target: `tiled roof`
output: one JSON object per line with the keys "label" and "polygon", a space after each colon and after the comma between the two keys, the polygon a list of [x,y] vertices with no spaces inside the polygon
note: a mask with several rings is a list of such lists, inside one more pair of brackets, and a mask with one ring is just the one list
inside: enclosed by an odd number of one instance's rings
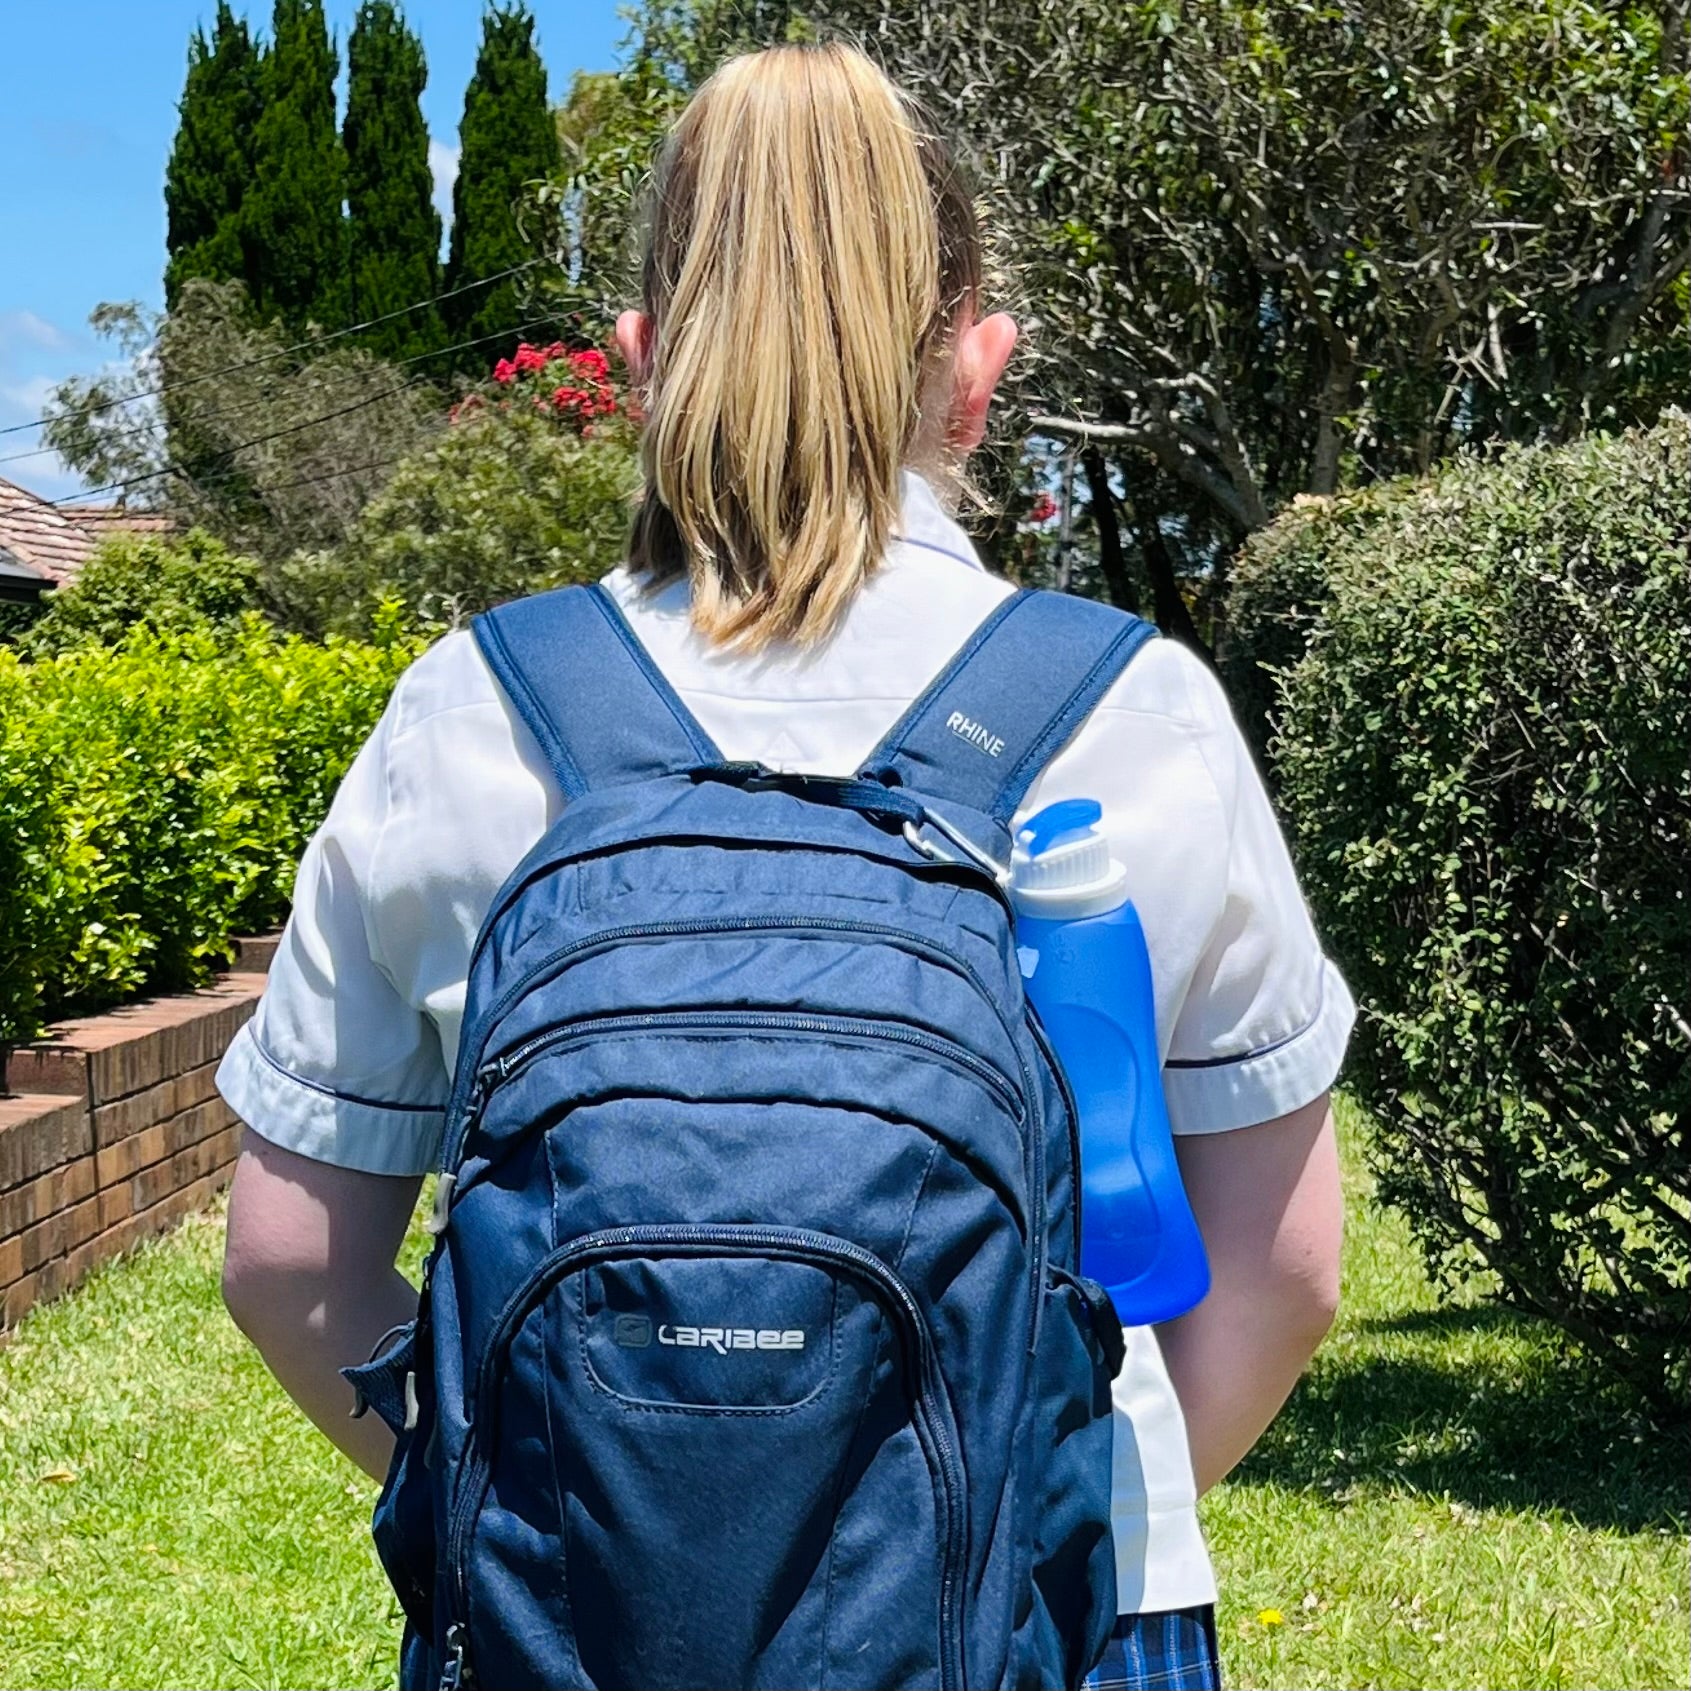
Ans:
{"label": "tiled roof", "polygon": [[147,511],[128,512],[117,506],[64,505],[56,507],[20,486],[0,478],[0,546],[23,564],[34,567],[59,587],[73,582],[100,543],[117,531],[167,532],[174,526],[167,513]]}
{"label": "tiled roof", "polygon": [[119,505],[106,505],[63,503],[57,506],[59,513],[83,528],[92,530],[98,542],[113,533],[174,533],[177,527],[176,519],[168,512],[148,510],[131,510]]}

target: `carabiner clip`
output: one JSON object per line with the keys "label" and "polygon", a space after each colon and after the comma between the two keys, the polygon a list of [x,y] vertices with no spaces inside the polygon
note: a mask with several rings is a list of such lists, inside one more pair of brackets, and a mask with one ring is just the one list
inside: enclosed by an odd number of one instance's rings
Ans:
{"label": "carabiner clip", "polygon": [[932,811],[924,809],[920,820],[906,819],[903,828],[904,839],[919,853],[932,862],[953,866],[963,866],[963,860],[952,856],[924,837],[921,832],[922,826],[931,826],[963,853],[965,859],[990,877],[1001,890],[1008,890],[1011,883],[1011,870],[990,857],[943,817]]}

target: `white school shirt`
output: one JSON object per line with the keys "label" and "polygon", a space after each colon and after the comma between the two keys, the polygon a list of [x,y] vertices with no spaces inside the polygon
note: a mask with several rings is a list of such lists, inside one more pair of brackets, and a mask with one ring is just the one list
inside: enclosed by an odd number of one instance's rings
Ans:
{"label": "white school shirt", "polygon": [[[562,809],[562,794],[467,632],[447,635],[406,671],[299,865],[292,912],[260,1006],[224,1057],[217,1084],[235,1112],[264,1139],[308,1157],[368,1172],[417,1176],[436,1164],[472,945],[497,888]],[[1153,641],[1142,650],[1030,791],[1024,812],[1065,797],[1095,797],[1148,940],[1169,1113],[1176,1134],[1222,1133],[1279,1117],[1319,1096],[1335,1080],[1355,1011],[1342,977],[1322,954],[1265,792],[1214,677],[1176,642]],[[850,774],[1011,586],[983,570],[969,542],[920,478],[906,474],[900,536],[826,645],[806,652],[780,645],[754,658],[710,649],[690,626],[685,582],[648,595],[621,569],[606,582],[649,654],[726,758],[827,774]],[[1216,1588],[1197,1519],[1186,1428],[1152,1331],[1135,1328],[1114,1391],[1114,1528],[1121,1613],[1153,1612],[1213,1602]]]}

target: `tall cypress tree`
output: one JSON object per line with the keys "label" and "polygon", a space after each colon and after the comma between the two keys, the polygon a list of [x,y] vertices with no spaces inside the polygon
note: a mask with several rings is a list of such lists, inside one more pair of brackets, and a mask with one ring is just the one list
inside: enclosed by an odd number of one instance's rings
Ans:
{"label": "tall cypress tree", "polygon": [[174,306],[183,283],[196,276],[222,280],[245,275],[240,225],[242,204],[252,177],[256,129],[262,112],[261,61],[244,20],[235,18],[226,0],[219,0],[211,42],[201,28],[191,36],[179,124],[166,172],[167,252],[165,291],[167,306]]}
{"label": "tall cypress tree", "polygon": [[[527,184],[556,172],[561,158],[554,119],[547,101],[545,70],[534,44],[534,21],[525,5],[490,8],[483,19],[483,39],[465,101],[446,282],[448,289],[460,288],[513,267],[534,256],[518,229],[517,206]],[[457,295],[445,304],[457,341],[514,330],[521,320],[520,277]],[[498,347],[473,348],[461,357],[463,368],[482,369]]]}
{"label": "tall cypress tree", "polygon": [[254,179],[243,208],[242,225],[249,283],[257,307],[267,316],[279,316],[296,330],[309,320],[331,328],[346,322],[346,240],[343,211],[346,166],[336,125],[334,82],[338,68],[320,0],[275,0],[272,46],[266,60],[264,112],[258,124]]}
{"label": "tall cypress tree", "polygon": [[[433,203],[428,134],[419,103],[428,72],[420,43],[404,24],[391,0],[364,0],[348,42],[349,90],[343,138],[347,164],[350,315],[356,322],[369,320],[431,298],[439,291],[441,222]],[[401,358],[432,351],[446,343],[437,307],[430,305],[376,326],[362,338],[382,356]]]}

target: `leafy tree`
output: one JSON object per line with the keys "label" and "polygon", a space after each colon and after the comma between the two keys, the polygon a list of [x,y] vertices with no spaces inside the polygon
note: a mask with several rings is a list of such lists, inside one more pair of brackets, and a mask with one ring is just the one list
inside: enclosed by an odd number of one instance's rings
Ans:
{"label": "leafy tree", "polygon": [[334,328],[347,320],[347,249],[343,202],[346,186],[345,159],[336,127],[335,82],[338,66],[320,0],[274,0],[273,41],[265,63],[265,105],[257,127],[253,180],[244,202],[242,222],[247,278],[254,304],[264,316],[278,316],[296,332],[311,324]]}
{"label": "leafy tree", "polygon": [[206,531],[194,529],[181,537],[121,534],[104,542],[73,583],[51,594],[45,611],[18,646],[26,657],[41,658],[86,645],[116,645],[136,626],[158,631],[187,630],[211,624],[233,625],[261,603],[259,571],[253,560],[234,554]]}
{"label": "leafy tree", "polygon": [[685,87],[643,39],[636,38],[629,61],[617,72],[576,72],[568,97],[555,113],[562,165],[559,174],[539,191],[539,206],[550,222],[542,238],[556,261],[544,287],[562,314],[570,315],[588,340],[605,340],[617,314],[634,295],[637,223],[633,212],[667,127],[685,100]]}
{"label": "leafy tree", "polygon": [[[364,322],[432,298],[439,291],[441,222],[433,204],[428,135],[419,102],[428,75],[421,44],[402,20],[391,0],[364,0],[348,42],[349,88],[343,138],[346,157],[351,319]],[[425,354],[447,344],[437,306],[428,305],[370,329],[361,339],[380,356],[399,358]]]}
{"label": "leafy tree", "polygon": [[1381,1196],[1406,1212],[1433,1265],[1451,1278],[1475,1271],[1511,1304],[1549,1318],[1683,1425],[1691,1354],[1691,876],[1691,415],[1669,411],[1654,427],[1453,463],[1426,480],[1403,480],[1296,506],[1251,540],[1239,565],[1236,661],[1272,664],[1279,694],[1274,756],[1282,808],[1312,902],[1364,1008],[1348,1080],[1374,1117]]}
{"label": "leafy tree", "polygon": [[400,597],[415,625],[430,632],[457,625],[483,608],[524,593],[598,578],[623,559],[638,471],[633,433],[623,418],[607,409],[603,359],[592,371],[579,367],[597,354],[569,354],[554,346],[533,361],[501,362],[495,385],[458,406],[454,425],[402,465],[336,548],[297,555],[280,573],[279,588],[291,619],[303,626],[362,633],[385,598]]}
{"label": "leafy tree", "polygon": [[[444,303],[456,341],[516,331],[523,325],[526,290],[520,275],[484,287],[472,286],[535,258],[536,250],[524,233],[519,207],[531,184],[555,175],[559,165],[559,140],[547,98],[545,69],[534,44],[534,19],[523,5],[490,8],[483,19],[483,36],[475,70],[466,92],[446,280],[448,290],[465,290]],[[479,369],[485,364],[479,351],[467,355],[466,368]]]}
{"label": "leafy tree", "polygon": [[167,245],[166,304],[174,304],[183,283],[194,276],[220,280],[244,277],[244,257],[241,241],[241,209],[253,175],[256,132],[262,108],[261,60],[244,19],[236,19],[226,0],[220,0],[210,43],[201,27],[190,39],[186,82],[179,107],[180,121],[166,171]]}
{"label": "leafy tree", "polygon": [[1116,525],[1122,554],[1172,612],[1197,583],[1219,586],[1233,548],[1295,497],[1425,468],[1458,449],[1501,440],[1555,439],[1650,418],[1684,384],[1691,232],[1686,0],[1644,8],[1624,0],[1504,0],[1477,10],[1430,0],[1355,0],[1263,7],[1248,0],[1039,0],[986,10],[968,0],[704,0],[692,11],[658,2],[640,20],[643,37],[689,87],[727,51],[823,26],[861,38],[973,159],[1034,321],[1013,389],[1032,425],[1096,450],[1106,474],[1088,476],[1097,533]]}
{"label": "leafy tree", "polygon": [[[120,375],[62,383],[47,406],[44,439],[87,479],[117,489],[129,503],[165,506],[242,553],[272,562],[303,546],[328,546],[339,541],[400,461],[446,425],[440,395],[424,373],[382,362],[343,339],[317,355],[291,353],[283,325],[259,321],[239,283],[187,282],[174,312],[152,318],[135,306],[101,306],[92,319],[96,328],[116,336],[128,356]],[[169,427],[164,427],[155,401],[124,402],[161,384],[168,385]]]}

